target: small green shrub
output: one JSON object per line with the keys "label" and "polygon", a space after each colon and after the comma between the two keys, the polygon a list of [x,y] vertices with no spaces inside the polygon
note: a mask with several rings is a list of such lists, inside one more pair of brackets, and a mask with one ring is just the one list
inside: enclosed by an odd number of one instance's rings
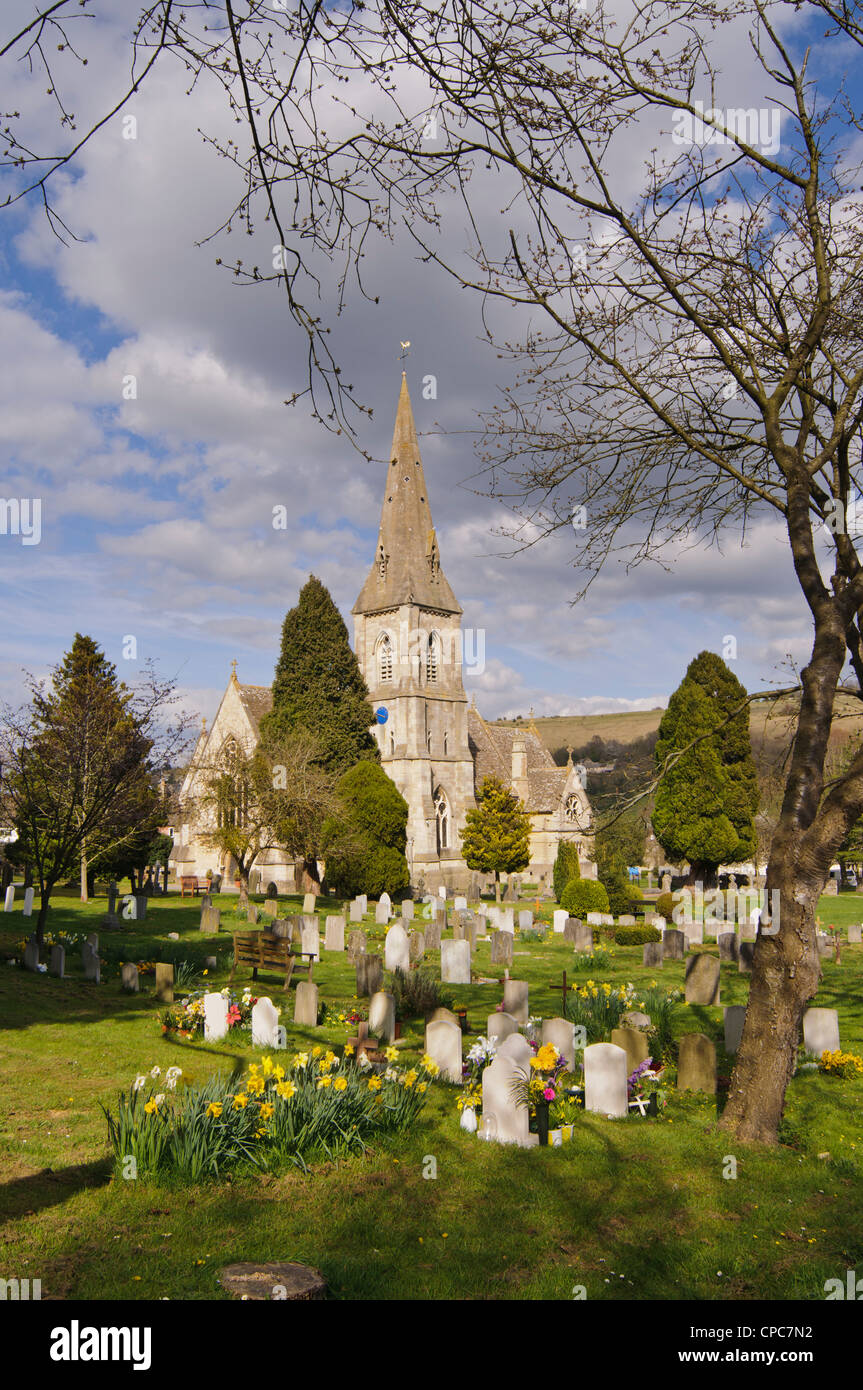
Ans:
{"label": "small green shrub", "polygon": [[438,1008],[451,1006],[452,996],[442,990],[440,982],[429,971],[421,969],[406,972],[397,968],[392,975],[392,991],[395,1003],[396,1018],[401,1021],[417,1017],[425,1018]]}
{"label": "small green shrub", "polygon": [[657,914],[664,917],[667,922],[671,922],[674,905],[673,895],[669,892],[663,892],[658,897],[655,904],[655,910]]}
{"label": "small green shrub", "polygon": [[569,882],[564,890],[560,900],[561,908],[566,910],[571,916],[583,917],[589,912],[609,913],[608,895],[603,885],[597,881],[588,879],[576,879]]}
{"label": "small green shrub", "polygon": [[640,945],[651,942],[656,942],[662,940],[662,934],[660,930],[652,925],[637,924],[616,927],[614,933],[615,944],[623,946]]}

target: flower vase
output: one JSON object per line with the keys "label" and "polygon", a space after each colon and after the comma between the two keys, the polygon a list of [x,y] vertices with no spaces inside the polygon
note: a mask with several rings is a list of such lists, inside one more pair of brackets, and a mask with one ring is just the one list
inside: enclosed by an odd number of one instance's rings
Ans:
{"label": "flower vase", "polygon": [[537,1132],[540,1146],[548,1146],[549,1140],[549,1106],[547,1102],[538,1102],[536,1105],[536,1110]]}
{"label": "flower vase", "polygon": [[654,1092],[649,1096],[647,1108],[647,1116],[656,1117],[658,1116],[658,1096],[656,1092]]}

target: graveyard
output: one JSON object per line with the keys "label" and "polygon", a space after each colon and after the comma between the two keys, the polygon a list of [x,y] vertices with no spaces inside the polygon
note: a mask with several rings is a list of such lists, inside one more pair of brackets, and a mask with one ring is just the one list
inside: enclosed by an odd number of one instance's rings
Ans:
{"label": "graveyard", "polygon": [[[214,894],[208,906],[175,892],[147,899],[145,916],[107,925],[104,895],[83,904],[68,889],[54,900],[41,961],[24,962],[27,934],[20,893],[0,919],[0,1006],[3,1012],[2,1232],[9,1265],[41,1275],[43,1297],[134,1300],[227,1298],[218,1273],[229,1262],[295,1261],[321,1271],[332,1299],[821,1300],[826,1280],[863,1261],[863,1075],[824,1068],[805,1051],[789,1087],[780,1143],[774,1148],[736,1144],[716,1126],[732,1071],[736,1010],[746,1003],[749,977],[737,954],[722,959],[714,937],[616,945],[609,924],[563,923],[555,903],[524,898],[513,905],[471,902],[471,912],[422,902],[382,909],[372,902],[252,895],[248,907],[233,894]],[[218,1080],[225,1097],[275,1088],[280,1067],[290,1092],[305,1082],[353,1093],[398,1092],[409,1108],[395,1127],[366,1129],[353,1153],[297,1146],[301,1163],[260,1139],[257,1159],[190,1180],[177,1170],[125,1175],[109,1144],[109,1124],[138,1078],[151,1101]],[[850,1054],[863,1054],[863,958],[855,894],[821,898],[821,924],[838,929],[822,959],[823,978],[804,1039],[813,1048]],[[547,1064],[571,1091],[564,1121],[543,1144],[505,1083],[549,1050]],[[234,965],[234,937],[281,923],[305,965],[285,986],[285,962]],[[668,1060],[655,1107],[632,1101],[631,1073],[660,1046]],[[400,998],[393,971],[400,963],[446,1001],[423,1015]],[[493,1063],[459,1081],[460,1066],[492,1036],[497,1049]],[[204,1029],[181,1002],[207,999]],[[566,1015],[588,1023],[585,1054],[579,1045]],[[238,1021],[228,1026],[221,991],[238,1000]],[[596,1022],[598,1001],[611,999],[611,1027]],[[378,1040],[361,1070],[355,1058],[373,1033]],[[469,1098],[475,1102],[474,1128],[463,1126]],[[248,998],[273,1004],[255,1015]],[[663,1018],[660,1034],[642,1022]]]}

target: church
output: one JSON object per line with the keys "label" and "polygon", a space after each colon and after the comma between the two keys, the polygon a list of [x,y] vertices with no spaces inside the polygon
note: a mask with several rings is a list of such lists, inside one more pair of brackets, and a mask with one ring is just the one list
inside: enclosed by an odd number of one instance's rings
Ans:
{"label": "church", "polygon": [[[442,568],[406,378],[403,372],[374,561],[353,608],[355,654],[369,690],[382,765],[409,806],[406,855],[414,889],[468,891],[474,879],[461,856],[459,831],[485,777],[494,776],[518,794],[531,820],[531,861],[523,876],[531,882],[549,883],[559,841],[564,838],[577,845],[583,877],[595,877],[590,809],[582,770],[570,761],[564,769],[556,765],[533,724],[524,728],[487,723],[467,697],[463,681],[463,613]],[[204,724],[179,794],[180,826],[170,863],[176,874],[205,875],[208,869],[230,881],[236,866],[208,844],[207,812],[200,811],[204,775],[229,764],[232,751],[241,745],[248,753],[258,741],[260,720],[272,705],[271,688],[240,683],[234,662],[228,685],[209,731]],[[266,850],[255,863],[261,882],[275,881],[281,891],[291,891],[297,884],[295,865],[277,850]]]}

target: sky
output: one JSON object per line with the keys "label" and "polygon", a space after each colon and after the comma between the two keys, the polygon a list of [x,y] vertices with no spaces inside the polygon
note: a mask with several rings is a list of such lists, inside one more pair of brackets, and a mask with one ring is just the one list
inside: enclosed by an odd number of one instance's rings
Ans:
{"label": "sky", "polygon": [[[69,649],[76,630],[92,635],[128,680],[148,657],[177,682],[188,708],[212,719],[235,658],[241,682],[271,683],[283,618],[310,572],[327,584],[352,632],[350,609],[372,562],[401,370],[409,382],[443,568],[464,610],[464,626],[484,633],[484,669],[466,671],[466,687],[486,717],[591,713],[662,706],[698,650],[736,651],[733,669],[750,690],[788,682],[787,660],[805,661],[809,628],[781,531],[770,518],[753,525],[745,544],[728,535],[721,549],[668,551],[667,568],[611,564],[578,605],[573,539],[562,533],[519,554],[498,534],[509,518],[504,507],[476,491],[478,414],[495,405],[502,365],[483,337],[478,304],[404,243],[371,245],[363,275],[378,304],[353,296],[338,321],[333,345],[359,395],[375,412],[361,427],[361,442],[374,462],[312,420],[308,402],[283,403],[304,384],[304,350],[276,287],[239,285],[216,257],[269,261],[272,231],[216,233],[240,193],[237,172],[205,142],[200,131],[234,132],[219,91],[203,82],[189,97],[186,75],[171,61],[159,65],[130,106],[137,138],[125,139],[122,117],[114,117],[54,184],[54,203],[76,239],[54,237],[37,198],[0,210],[0,428],[3,456],[2,497],[41,499],[40,543],[25,544],[23,535],[0,534],[0,698],[21,700],[25,671],[41,677]],[[111,105],[128,69],[126,22],[138,9],[122,0],[87,31],[88,68],[69,77],[80,120]],[[39,83],[20,65],[6,75],[4,102],[23,110],[46,145],[58,135]],[[3,29],[32,13],[32,5],[16,0],[4,7]],[[287,508],[288,529],[272,528],[273,507]],[[323,282],[322,311],[332,308],[337,286]],[[423,400],[422,381],[436,377],[437,399]]]}

